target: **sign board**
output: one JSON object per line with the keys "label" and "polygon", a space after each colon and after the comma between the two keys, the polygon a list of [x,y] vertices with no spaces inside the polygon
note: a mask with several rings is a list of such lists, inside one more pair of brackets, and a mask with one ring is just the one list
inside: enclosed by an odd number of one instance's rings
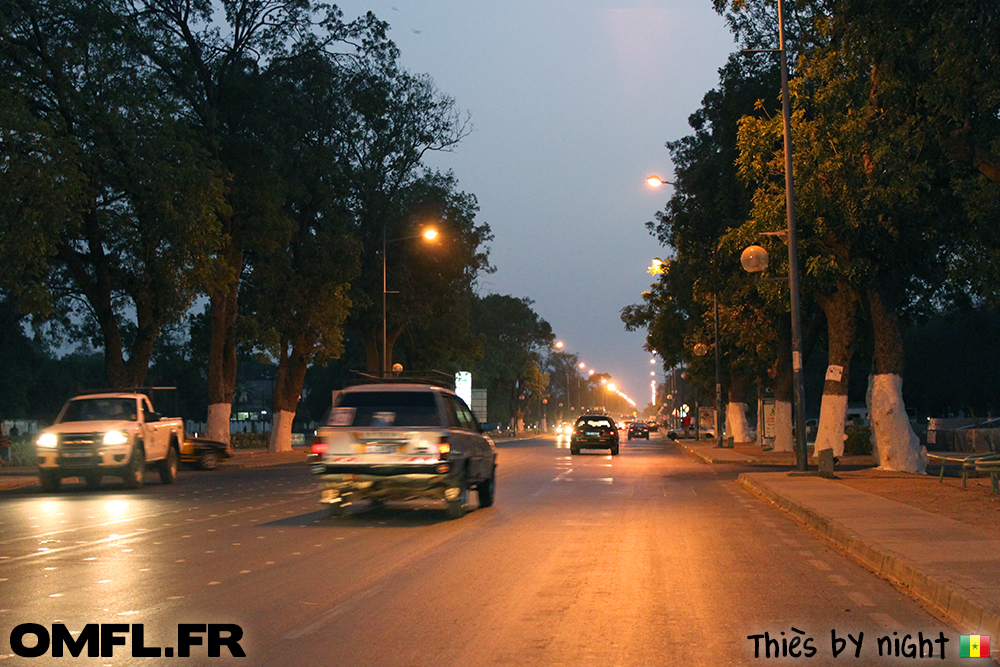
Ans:
{"label": "sign board", "polygon": [[455,393],[470,407],[472,403],[472,372],[460,371],[455,374]]}
{"label": "sign board", "polygon": [[715,429],[715,408],[711,406],[699,406],[699,415],[700,425],[702,429],[710,428]]}
{"label": "sign board", "polygon": [[776,438],[776,404],[774,398],[763,398],[761,401],[763,431],[762,438]]}

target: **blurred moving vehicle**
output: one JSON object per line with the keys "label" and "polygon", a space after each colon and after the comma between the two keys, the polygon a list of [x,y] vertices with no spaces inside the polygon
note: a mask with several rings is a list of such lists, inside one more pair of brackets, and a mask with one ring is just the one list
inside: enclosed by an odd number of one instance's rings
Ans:
{"label": "blurred moving vehicle", "polygon": [[603,415],[584,415],[579,418],[574,425],[571,441],[571,455],[579,454],[581,449],[609,449],[612,455],[617,455],[619,451],[619,436],[617,426],[611,418]]}
{"label": "blurred moving vehicle", "polygon": [[383,501],[425,498],[444,500],[447,518],[459,518],[465,515],[469,489],[477,489],[480,508],[492,506],[495,497],[497,451],[492,440],[485,434],[465,402],[452,391],[429,384],[369,384],[346,388],[340,392],[324,427],[318,430],[311,471],[319,480],[321,502],[329,505],[334,513],[359,500]]}
{"label": "blurred moving vehicle", "polygon": [[217,468],[223,459],[231,458],[232,452],[226,444],[218,441],[194,437],[196,438],[186,438],[181,448],[181,462],[185,465],[203,470],[213,470]]}
{"label": "blurred moving vehicle", "polygon": [[632,440],[634,438],[644,438],[648,440],[650,436],[650,427],[644,422],[638,421],[632,423],[629,425],[627,434],[628,440]]}

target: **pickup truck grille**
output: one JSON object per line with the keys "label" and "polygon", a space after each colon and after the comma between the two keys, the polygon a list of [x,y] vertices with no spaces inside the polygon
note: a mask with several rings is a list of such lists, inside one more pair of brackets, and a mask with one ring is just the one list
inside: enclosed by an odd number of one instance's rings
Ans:
{"label": "pickup truck grille", "polygon": [[103,433],[85,433],[81,434],[64,434],[60,436],[59,454],[60,464],[64,466],[88,466],[100,461],[97,452],[97,446],[103,442]]}

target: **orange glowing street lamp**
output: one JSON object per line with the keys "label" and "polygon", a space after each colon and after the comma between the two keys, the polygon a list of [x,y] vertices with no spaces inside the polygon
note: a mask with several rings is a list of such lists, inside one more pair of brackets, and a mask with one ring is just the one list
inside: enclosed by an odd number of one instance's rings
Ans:
{"label": "orange glowing street lamp", "polygon": [[386,297],[389,292],[387,288],[387,267],[386,248],[387,244],[417,238],[422,238],[429,243],[435,241],[439,235],[438,230],[431,226],[425,228],[421,233],[387,240],[386,235],[386,228],[384,224],[382,238],[383,289],[382,300],[382,365],[380,376],[385,377],[392,365],[387,355],[387,314]]}

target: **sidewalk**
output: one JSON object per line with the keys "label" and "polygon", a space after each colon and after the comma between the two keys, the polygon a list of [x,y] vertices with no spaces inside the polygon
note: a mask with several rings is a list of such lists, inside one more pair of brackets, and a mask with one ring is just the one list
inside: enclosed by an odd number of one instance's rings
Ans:
{"label": "sidewalk", "polygon": [[[760,498],[782,510],[814,533],[836,545],[865,567],[909,593],[964,633],[1000,637],[1000,532],[993,529],[1000,502],[989,496],[971,494],[953,479],[942,485],[933,477],[888,472],[872,482],[887,488],[909,487],[906,502],[852,487],[851,472],[840,472],[843,468],[875,466],[870,457],[843,457],[838,465],[838,476],[845,479],[825,479],[813,474],[794,473],[795,453],[764,452],[749,446],[718,450],[714,442],[678,441],[678,445],[706,463],[735,463],[768,467],[761,471],[740,474],[739,483]],[[921,495],[929,507],[945,504],[969,507],[974,517],[920,509]],[[1000,651],[992,650],[998,662]],[[989,516],[991,523],[980,523]]]}

